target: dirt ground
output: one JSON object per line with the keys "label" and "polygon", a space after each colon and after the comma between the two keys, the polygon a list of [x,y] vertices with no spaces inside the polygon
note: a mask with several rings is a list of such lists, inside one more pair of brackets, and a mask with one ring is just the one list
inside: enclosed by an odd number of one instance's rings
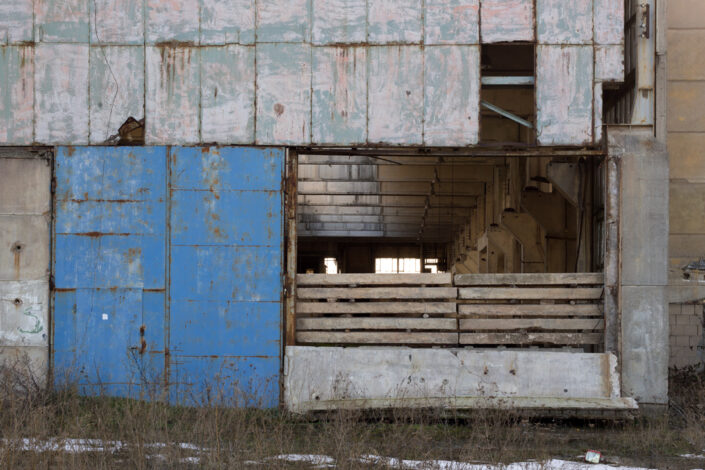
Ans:
{"label": "dirt ground", "polygon": [[[537,461],[533,468],[557,468],[540,464],[553,459],[579,461],[587,449],[599,450],[610,465],[665,469],[691,469],[705,467],[705,458],[684,458],[684,454],[705,455],[705,375],[691,370],[671,373],[671,405],[663,415],[620,420],[552,419],[530,419],[505,411],[481,411],[465,416],[453,416],[439,410],[397,410],[385,413],[331,412],[324,415],[301,417],[274,410],[269,411],[213,406],[194,408],[173,407],[157,401],[148,403],[133,400],[81,397],[72,389],[46,392],[15,370],[5,369],[0,383],[3,406],[0,416],[0,468],[139,468],[352,468],[473,468],[477,467],[445,466],[437,461],[494,464],[493,469],[515,462]],[[362,457],[370,455],[418,461],[411,464],[396,460]]]}

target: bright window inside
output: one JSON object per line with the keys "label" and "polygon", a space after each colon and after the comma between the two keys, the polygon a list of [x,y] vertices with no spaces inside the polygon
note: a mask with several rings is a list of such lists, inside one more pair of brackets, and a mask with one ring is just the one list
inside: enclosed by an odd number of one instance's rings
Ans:
{"label": "bright window inside", "polygon": [[375,273],[421,273],[421,266],[420,259],[416,258],[376,258],[375,263]]}
{"label": "bright window inside", "polygon": [[337,274],[338,272],[338,264],[336,258],[325,258],[324,261],[326,272],[326,274]]}

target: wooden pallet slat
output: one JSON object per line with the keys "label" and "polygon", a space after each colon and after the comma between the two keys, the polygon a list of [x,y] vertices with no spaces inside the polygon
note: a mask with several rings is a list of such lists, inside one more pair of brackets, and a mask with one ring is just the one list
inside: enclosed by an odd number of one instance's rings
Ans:
{"label": "wooden pallet slat", "polygon": [[397,286],[414,285],[449,285],[453,282],[451,273],[437,274],[384,274],[298,274],[296,280],[298,286],[324,286],[347,285],[372,286],[377,285],[393,285]]}
{"label": "wooden pallet slat", "polygon": [[456,306],[455,302],[297,302],[296,307],[297,315],[304,314],[430,314],[456,314]]}
{"label": "wooden pallet slat", "polygon": [[602,297],[603,287],[591,288],[526,288],[500,287],[496,288],[488,287],[474,287],[472,288],[459,288],[459,299],[472,300],[597,300]]}
{"label": "wooden pallet slat", "polygon": [[603,314],[600,304],[578,304],[574,305],[566,304],[458,304],[458,315],[496,316],[602,316]]}
{"label": "wooden pallet slat", "polygon": [[455,330],[457,327],[457,321],[453,318],[404,318],[386,317],[380,318],[376,317],[354,318],[322,318],[301,318],[297,319],[297,329],[302,331],[307,330],[399,330]]}
{"label": "wooden pallet slat", "polygon": [[343,288],[327,287],[325,288],[297,288],[297,294],[299,299],[455,299],[457,296],[457,289],[452,287],[429,287],[421,288],[399,287],[365,287]]}
{"label": "wooden pallet slat", "polygon": [[309,343],[328,344],[420,344],[443,345],[456,345],[458,342],[458,333],[444,332],[330,332],[308,331],[297,332],[296,338],[298,343],[305,344]]}
{"label": "wooden pallet slat", "polygon": [[600,319],[536,319],[516,318],[504,319],[461,319],[459,322],[460,330],[507,330],[505,331],[524,329],[557,330],[600,330],[604,328],[604,320]]}
{"label": "wooden pallet slat", "polygon": [[602,285],[604,282],[604,273],[507,273],[505,274],[459,274],[454,276],[454,285],[459,286],[473,286],[542,285]]}
{"label": "wooden pallet slat", "polygon": [[603,333],[552,333],[529,332],[525,333],[460,333],[460,345],[521,345],[523,346],[545,344],[558,345],[592,345],[601,344],[603,337]]}

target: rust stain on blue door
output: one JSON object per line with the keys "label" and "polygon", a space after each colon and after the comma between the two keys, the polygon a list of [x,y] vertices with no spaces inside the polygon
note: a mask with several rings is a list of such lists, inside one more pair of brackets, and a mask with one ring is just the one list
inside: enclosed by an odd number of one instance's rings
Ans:
{"label": "rust stain on blue door", "polygon": [[139,147],[80,147],[58,149],[56,161],[56,201],[54,275],[54,366],[56,381],[78,380],[85,393],[149,397],[167,390],[173,401],[189,404],[217,400],[237,404],[276,406],[279,394],[282,263],[282,193],[283,149]]}

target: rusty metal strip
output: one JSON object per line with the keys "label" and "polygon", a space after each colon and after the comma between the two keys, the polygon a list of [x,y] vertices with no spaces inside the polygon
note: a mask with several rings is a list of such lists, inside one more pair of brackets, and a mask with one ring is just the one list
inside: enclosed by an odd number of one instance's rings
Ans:
{"label": "rusty metal strip", "polygon": [[284,287],[285,287],[285,345],[295,345],[295,310],[297,259],[297,183],[298,155],[295,150],[289,150],[286,155],[285,199],[286,225],[286,271]]}

